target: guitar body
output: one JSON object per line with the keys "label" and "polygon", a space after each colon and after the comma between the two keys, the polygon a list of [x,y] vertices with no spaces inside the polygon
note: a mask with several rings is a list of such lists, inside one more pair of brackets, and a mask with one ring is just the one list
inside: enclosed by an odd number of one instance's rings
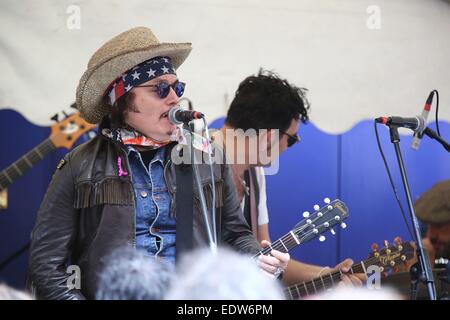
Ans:
{"label": "guitar body", "polygon": [[[7,208],[0,211],[0,261],[4,260],[29,243],[31,232],[34,226],[36,215],[49,183],[59,161],[69,151],[65,149],[55,149],[47,155],[23,175],[7,187]],[[7,167],[50,136],[51,132],[50,128],[38,126],[31,123],[14,110],[2,109],[0,113],[0,171]],[[13,259],[4,269],[0,270],[0,282],[5,282],[10,285],[19,288],[24,288],[28,256],[28,250]]]}

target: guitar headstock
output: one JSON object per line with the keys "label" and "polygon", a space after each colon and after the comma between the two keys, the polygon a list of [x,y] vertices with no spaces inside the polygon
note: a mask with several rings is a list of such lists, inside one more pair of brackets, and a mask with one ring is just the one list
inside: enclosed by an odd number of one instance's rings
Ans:
{"label": "guitar headstock", "polygon": [[384,241],[384,245],[380,250],[377,244],[372,245],[372,252],[369,256],[370,264],[380,267],[380,272],[384,272],[390,269],[394,272],[397,272],[398,268],[404,265],[409,261],[414,258],[415,249],[411,242],[401,242],[401,239],[397,237],[391,245],[388,241]]}
{"label": "guitar headstock", "polygon": [[62,147],[68,149],[72,147],[74,143],[80,136],[89,131],[94,129],[96,125],[91,124],[82,119],[79,112],[77,112],[58,122],[51,127],[51,134],[49,138],[56,147]]}
{"label": "guitar headstock", "polygon": [[332,227],[339,225],[344,229],[347,225],[343,221],[349,217],[348,209],[344,202],[338,199],[331,201],[328,198],[324,199],[325,205],[321,209],[318,204],[313,207],[315,211],[310,214],[307,210],[303,214],[304,220],[299,222],[292,231],[294,232],[300,242],[303,243],[318,237],[320,241],[325,241],[325,236],[321,235],[329,229],[334,236],[335,232]]}

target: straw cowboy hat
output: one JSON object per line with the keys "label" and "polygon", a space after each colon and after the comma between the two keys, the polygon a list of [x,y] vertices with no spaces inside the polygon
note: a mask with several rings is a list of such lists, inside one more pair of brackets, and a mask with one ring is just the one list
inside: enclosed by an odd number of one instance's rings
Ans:
{"label": "straw cowboy hat", "polygon": [[118,35],[106,43],[96,51],[89,61],[87,68],[80,80],[76,94],[76,103],[82,117],[90,123],[95,124],[100,122],[104,115],[110,112],[111,106],[103,102],[106,91],[114,81],[125,72],[137,65],[149,59],[160,56],[165,56],[171,58],[175,70],[182,64],[189,54],[192,48],[190,43],[161,43],[149,28],[143,27],[136,27]]}
{"label": "straw cowboy hat", "polygon": [[415,203],[414,207],[415,207],[416,216],[422,220],[427,223],[433,223],[437,224],[444,223],[450,223],[450,180],[446,180],[436,184],[430,189],[423,194],[421,196]]}

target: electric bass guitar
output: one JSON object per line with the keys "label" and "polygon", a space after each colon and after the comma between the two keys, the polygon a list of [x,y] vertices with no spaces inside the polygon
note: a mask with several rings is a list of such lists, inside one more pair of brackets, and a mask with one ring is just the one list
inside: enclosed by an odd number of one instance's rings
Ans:
{"label": "electric bass guitar", "polygon": [[17,179],[22,176],[49,153],[58,148],[63,148],[70,149],[78,138],[85,133],[94,129],[96,125],[90,124],[80,117],[79,111],[65,118],[51,127],[51,133],[49,137],[13,163],[0,172],[0,209],[7,209],[7,187],[11,185]]}

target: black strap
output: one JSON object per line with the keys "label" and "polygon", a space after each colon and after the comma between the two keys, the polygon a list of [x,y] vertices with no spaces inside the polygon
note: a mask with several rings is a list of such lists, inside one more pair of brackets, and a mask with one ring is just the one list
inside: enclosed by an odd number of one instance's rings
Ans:
{"label": "black strap", "polygon": [[175,166],[176,176],[176,217],[177,221],[176,226],[176,254],[177,260],[185,252],[193,248],[193,197],[194,199],[193,190],[193,175],[191,166],[181,164]]}
{"label": "black strap", "polygon": [[[251,217],[250,200],[250,196],[245,191],[244,193],[244,204],[243,213],[246,221],[249,226],[251,226]],[[250,175],[249,170],[246,170],[244,173],[244,180],[247,186],[251,187],[250,184]]]}
{"label": "black strap", "polygon": [[[260,193],[259,186],[257,182],[256,169],[254,168],[250,168],[244,172],[244,180],[247,186],[254,189],[255,196],[255,200],[256,204],[259,204],[260,200]],[[243,210],[244,216],[247,222],[250,227],[252,226],[251,211],[250,195],[246,193],[244,193],[244,206]],[[253,183],[254,184],[250,183],[250,175],[251,175]],[[257,212],[258,217],[259,216],[259,212]]]}

